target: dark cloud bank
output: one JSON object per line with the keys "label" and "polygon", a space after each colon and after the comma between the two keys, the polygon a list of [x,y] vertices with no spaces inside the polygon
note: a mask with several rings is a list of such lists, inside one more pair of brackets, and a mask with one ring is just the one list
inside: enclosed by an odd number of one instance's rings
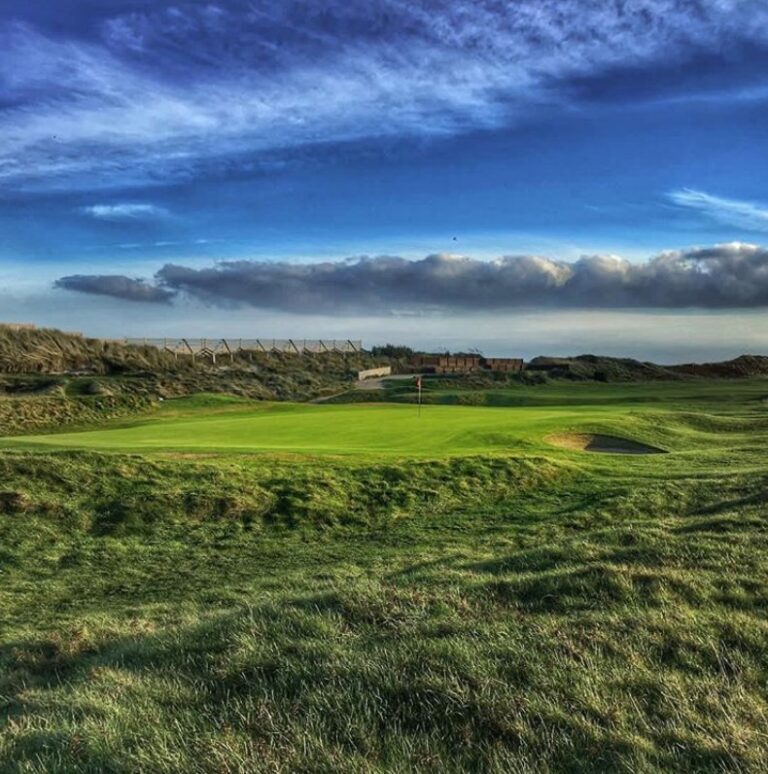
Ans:
{"label": "dark cloud bank", "polygon": [[141,279],[135,279],[120,275],[71,275],[58,280],[53,284],[58,288],[72,290],[95,295],[104,295],[120,299],[142,302],[161,303],[167,303],[175,296],[174,292],[148,283]]}
{"label": "dark cloud bank", "polygon": [[168,303],[180,293],[210,304],[226,306],[241,305],[299,313],[352,314],[426,310],[499,311],[531,307],[576,308],[747,308],[768,306],[768,248],[740,243],[731,244],[662,253],[643,263],[633,263],[614,256],[586,256],[573,263],[536,256],[507,256],[491,261],[445,255],[433,255],[414,261],[392,256],[362,257],[337,262],[301,263],[253,261],[224,261],[202,270],[168,263],[156,274],[154,284],[122,276],[78,275],[59,278],[56,287],[141,302]]}

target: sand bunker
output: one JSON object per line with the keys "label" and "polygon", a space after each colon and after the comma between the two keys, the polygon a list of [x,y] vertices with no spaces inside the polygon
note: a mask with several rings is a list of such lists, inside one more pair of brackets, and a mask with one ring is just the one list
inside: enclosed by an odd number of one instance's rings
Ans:
{"label": "sand bunker", "polygon": [[591,452],[617,454],[655,454],[666,453],[665,450],[627,439],[613,436],[582,433],[568,433],[549,436],[547,440],[555,445],[568,449]]}

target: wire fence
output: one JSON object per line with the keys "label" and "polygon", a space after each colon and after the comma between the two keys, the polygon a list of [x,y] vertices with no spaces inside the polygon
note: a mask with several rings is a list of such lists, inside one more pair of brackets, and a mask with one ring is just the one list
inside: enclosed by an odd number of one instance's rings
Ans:
{"label": "wire fence", "polygon": [[298,339],[231,338],[207,338],[167,337],[165,338],[125,338],[124,343],[130,346],[149,346],[171,352],[176,355],[209,356],[215,359],[217,354],[233,356],[239,352],[283,353],[301,355],[311,353],[315,354],[326,353],[357,353],[363,351],[362,340]]}

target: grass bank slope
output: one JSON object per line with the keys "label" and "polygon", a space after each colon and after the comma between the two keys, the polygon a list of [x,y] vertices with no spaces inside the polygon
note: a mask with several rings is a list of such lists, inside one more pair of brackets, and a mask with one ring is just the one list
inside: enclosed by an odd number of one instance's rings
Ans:
{"label": "grass bank slope", "polygon": [[[71,403],[69,414],[77,412],[84,396],[104,395],[123,400],[126,408],[136,396],[149,399],[207,392],[225,393],[258,399],[277,400],[304,400],[334,393],[350,387],[356,380],[358,371],[381,364],[381,359],[364,352],[354,353],[327,352],[301,355],[277,352],[241,351],[222,357],[215,363],[203,357],[178,356],[157,347],[127,345],[123,342],[95,339],[51,329],[29,329],[0,325],[0,398],[26,399],[31,397],[57,399]],[[0,406],[0,427],[4,423]]]}

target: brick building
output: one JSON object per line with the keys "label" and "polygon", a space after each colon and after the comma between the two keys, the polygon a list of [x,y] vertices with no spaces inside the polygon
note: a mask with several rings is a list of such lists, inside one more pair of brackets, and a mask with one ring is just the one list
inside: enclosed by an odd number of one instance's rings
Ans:
{"label": "brick building", "polygon": [[413,358],[412,365],[421,372],[439,374],[466,373],[489,371],[516,373],[523,370],[524,363],[522,359],[504,358],[486,358],[479,355],[456,356],[446,355],[420,355]]}

